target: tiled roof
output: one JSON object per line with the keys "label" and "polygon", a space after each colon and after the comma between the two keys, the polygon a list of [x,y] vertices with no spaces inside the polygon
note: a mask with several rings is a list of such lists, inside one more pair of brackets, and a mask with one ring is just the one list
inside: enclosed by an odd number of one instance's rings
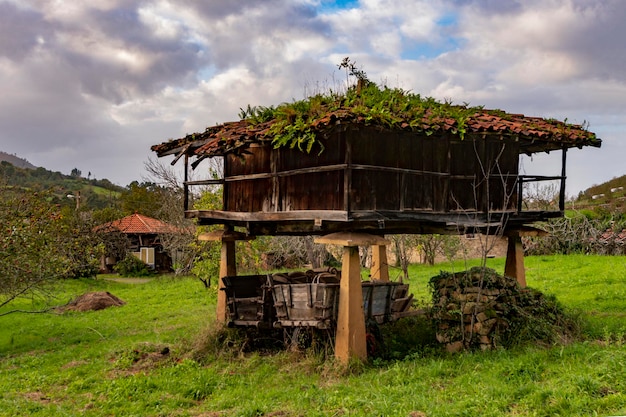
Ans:
{"label": "tiled roof", "polygon": [[[465,121],[465,134],[495,134],[501,137],[514,137],[521,142],[521,152],[530,153],[554,150],[566,147],[600,146],[601,140],[581,125],[575,125],[551,119],[525,116],[521,114],[510,114],[497,110],[484,110],[480,109]],[[205,132],[188,135],[182,138],[152,146],[152,150],[160,156],[184,152],[195,154],[199,156],[214,156],[236,151],[252,143],[267,142],[273,139],[270,129],[275,120],[254,124],[246,120],[234,121],[207,128]],[[383,130],[428,131],[432,134],[457,132],[457,121],[452,118],[425,113],[421,122],[402,122],[391,128],[387,126],[380,126],[369,120],[346,109],[340,109],[328,113],[311,123],[311,130],[323,136],[335,129],[341,129],[350,126],[376,126]]]}
{"label": "tiled roof", "polygon": [[599,239],[601,243],[607,243],[613,241],[616,243],[626,243],[626,229],[616,230],[611,228],[602,233]]}
{"label": "tiled roof", "polygon": [[136,213],[129,216],[98,226],[97,230],[102,231],[109,231],[114,230],[119,231],[125,234],[150,234],[173,233],[177,233],[178,231],[175,227],[162,221]]}

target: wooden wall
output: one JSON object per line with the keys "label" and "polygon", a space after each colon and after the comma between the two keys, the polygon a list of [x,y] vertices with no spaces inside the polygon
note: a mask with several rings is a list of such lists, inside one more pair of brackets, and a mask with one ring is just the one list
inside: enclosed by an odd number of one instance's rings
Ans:
{"label": "wooden wall", "polygon": [[225,210],[244,212],[275,212],[299,210],[388,211],[416,211],[435,212],[504,210],[515,208],[515,187],[518,170],[519,147],[517,141],[498,138],[466,137],[462,140],[452,135],[419,135],[403,132],[384,132],[371,128],[340,131],[324,141],[324,152],[307,154],[295,149],[273,149],[271,145],[250,147],[248,155],[240,156],[228,155],[225,159]]}

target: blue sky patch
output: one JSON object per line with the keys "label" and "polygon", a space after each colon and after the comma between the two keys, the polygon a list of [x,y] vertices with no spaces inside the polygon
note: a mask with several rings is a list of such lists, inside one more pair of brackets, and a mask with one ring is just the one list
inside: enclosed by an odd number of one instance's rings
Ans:
{"label": "blue sky patch", "polygon": [[336,11],[336,10],[357,8],[359,4],[359,0],[322,0],[319,9],[323,12]]}
{"label": "blue sky patch", "polygon": [[432,43],[427,43],[415,42],[411,40],[403,39],[403,45],[401,54],[401,58],[411,60],[430,59],[435,58],[444,53],[459,49],[462,45],[462,39],[452,38],[447,38],[444,42]]}

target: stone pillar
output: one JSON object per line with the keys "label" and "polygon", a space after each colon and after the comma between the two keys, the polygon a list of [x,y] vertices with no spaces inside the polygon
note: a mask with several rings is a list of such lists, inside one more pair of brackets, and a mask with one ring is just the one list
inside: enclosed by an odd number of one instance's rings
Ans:
{"label": "stone pillar", "polygon": [[199,235],[197,240],[206,241],[216,241],[221,242],[221,251],[220,266],[218,282],[217,307],[216,312],[216,321],[220,323],[226,323],[228,318],[227,315],[227,303],[225,290],[223,292],[224,284],[222,278],[228,276],[236,276],[237,272],[236,267],[236,253],[235,246],[237,241],[242,240],[250,240],[255,238],[241,233],[228,230],[222,230]]}
{"label": "stone pillar", "polygon": [[344,247],[342,265],[336,335],[335,340],[335,357],[341,362],[346,364],[352,359],[357,359],[363,361],[367,360],[367,350],[365,324],[365,318],[363,308],[363,298],[360,271],[360,263],[358,247],[372,245],[383,246],[390,243],[383,238],[373,235],[353,233],[336,233],[315,239],[316,243],[341,245]]}
{"label": "stone pillar", "polygon": [[378,280],[388,282],[389,280],[389,274],[387,257],[386,250],[386,245],[373,245],[372,248],[372,254],[371,277],[374,280]]}

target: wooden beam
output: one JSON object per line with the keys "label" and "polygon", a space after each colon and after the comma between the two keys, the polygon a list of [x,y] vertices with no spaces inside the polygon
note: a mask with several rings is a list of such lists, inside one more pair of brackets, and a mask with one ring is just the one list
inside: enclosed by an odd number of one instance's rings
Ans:
{"label": "wooden beam", "polygon": [[224,179],[207,179],[205,180],[201,180],[187,181],[186,180],[185,185],[195,186],[196,185],[221,185],[225,183]]}
{"label": "wooden beam", "polygon": [[335,347],[335,356],[341,363],[346,364],[352,359],[367,360],[366,334],[361,280],[360,275],[360,265],[359,250],[357,246],[344,246],[339,298]]}
{"label": "wooden beam", "polygon": [[[275,164],[272,164],[271,172],[252,174],[247,174],[224,177],[225,182],[247,181],[251,180],[266,179],[276,177],[284,177],[296,175],[303,175],[307,174],[328,172],[335,171],[340,171],[346,168],[346,164],[337,164],[324,166],[320,166],[282,171],[277,171]],[[277,155],[277,153],[273,153],[272,155]]]}
{"label": "wooden beam", "polygon": [[301,210],[268,212],[239,212],[220,210],[191,210],[186,212],[186,218],[196,218],[201,219],[205,218],[228,221],[240,221],[244,222],[267,221],[311,220],[312,222],[318,219],[329,221],[348,221],[348,216],[347,212],[340,210]]}
{"label": "wooden beam", "polygon": [[247,235],[243,233],[230,230],[231,231],[222,230],[214,231],[198,235],[197,239],[201,241],[217,241],[221,242],[226,241],[233,241],[254,240],[256,236]]}
{"label": "wooden beam", "polygon": [[505,269],[504,273],[505,275],[516,279],[519,285],[523,288],[527,286],[525,274],[524,259],[523,247],[520,234],[509,233],[508,240],[507,254],[505,264]]}
{"label": "wooden beam", "polygon": [[559,210],[564,212],[565,206],[565,201],[566,179],[566,163],[567,149],[565,146],[562,151],[562,165],[561,178],[559,198]]}
{"label": "wooden beam", "polygon": [[371,272],[371,278],[374,280],[386,281],[387,283],[389,280],[389,273],[387,257],[386,250],[387,245],[372,245],[372,262],[370,270]]}
{"label": "wooden beam", "polygon": [[235,246],[236,242],[233,240],[222,241],[220,265],[219,282],[217,298],[216,321],[219,323],[226,323],[228,318],[227,313],[227,300],[226,293],[224,289],[225,287],[222,278],[228,276],[236,276],[237,273],[236,268],[236,255]]}
{"label": "wooden beam", "polygon": [[189,208],[189,185],[187,184],[188,180],[188,169],[189,157],[185,150],[184,156],[185,154],[184,165],[184,176],[183,187],[184,195],[183,200],[184,200],[183,204],[185,213]]}
{"label": "wooden beam", "polygon": [[171,163],[172,166],[176,164],[179,159],[184,155],[188,157],[187,151],[188,151],[192,144],[190,143],[188,143],[188,144],[184,146],[176,156]]}
{"label": "wooden beam", "polygon": [[382,245],[387,245],[391,242],[380,236],[362,233],[344,232],[339,232],[316,238],[314,243],[327,244],[334,244],[349,247],[363,246]]}

